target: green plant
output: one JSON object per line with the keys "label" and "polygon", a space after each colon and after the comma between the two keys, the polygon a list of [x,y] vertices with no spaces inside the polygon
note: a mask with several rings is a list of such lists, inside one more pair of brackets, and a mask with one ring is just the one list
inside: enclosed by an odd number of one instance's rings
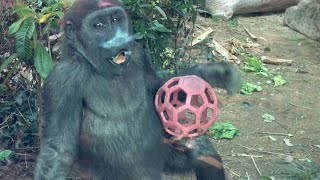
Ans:
{"label": "green plant", "polygon": [[[178,64],[174,61],[175,55],[176,50],[179,48],[177,44],[181,39],[179,33],[179,29],[185,25],[190,18],[194,24],[196,19],[197,14],[196,10],[193,5],[192,0],[181,1],[171,0],[162,1],[158,0],[124,0],[122,1],[130,16],[133,22],[133,27],[135,32],[134,36],[136,40],[142,42],[149,53],[151,60],[154,65],[156,69],[173,69],[177,68]],[[171,56],[163,56],[163,54],[167,52],[168,49],[172,49]]]}
{"label": "green plant", "polygon": [[274,88],[275,87],[281,86],[287,83],[287,81],[280,75],[275,75],[277,76],[273,77],[274,84]]}
{"label": "green plant", "polygon": [[220,122],[216,122],[209,128],[209,132],[208,130],[210,136],[215,139],[231,139],[235,136],[240,133],[240,130],[236,128],[233,124],[229,123]]}
{"label": "green plant", "polygon": [[256,74],[261,75],[266,77],[270,76],[269,75],[268,69],[264,66],[262,61],[261,58],[255,55],[249,54],[245,54],[245,66],[243,68],[244,71],[247,72],[255,72]]}
{"label": "green plant", "polygon": [[58,20],[62,18],[64,14],[62,11],[67,5],[62,0],[54,3],[50,2],[51,5],[38,8],[24,3],[20,0],[15,0],[13,14],[17,14],[18,18],[19,19],[10,26],[8,31],[9,35],[14,35],[16,53],[12,54],[6,61],[5,65],[1,67],[0,71],[1,71],[17,57],[18,57],[22,60],[27,61],[33,59],[33,63],[36,70],[42,78],[45,78],[53,67],[53,62],[51,56],[50,49],[50,45],[48,41],[48,47],[49,53],[46,49],[45,43],[49,36],[50,29],[54,28],[58,28]]}
{"label": "green plant", "polygon": [[239,27],[238,19],[236,18],[232,18],[232,19],[228,21],[228,25],[231,29],[235,29]]}
{"label": "green plant", "polygon": [[0,161],[4,160],[6,158],[11,155],[12,151],[10,150],[2,150],[4,151],[0,151]]}
{"label": "green plant", "polygon": [[[12,53],[10,57],[1,62],[0,70],[5,76],[1,77],[0,92],[0,96],[2,100],[0,110],[0,146],[5,147],[13,147],[17,148],[25,146],[30,146],[34,145],[37,139],[36,135],[38,131],[37,113],[38,105],[42,103],[40,98],[36,99],[41,82],[41,78],[33,78],[31,82],[25,82],[21,76],[21,72],[16,71],[22,67],[32,68],[35,67],[36,71],[42,78],[46,77],[53,66],[50,50],[50,42],[48,42],[49,37],[52,28],[58,28],[58,21],[62,18],[63,14],[62,10],[69,5],[60,0],[40,0],[36,1],[26,0],[15,0],[13,9],[8,9],[9,13],[15,15],[10,18],[16,21],[9,27],[7,35],[13,36],[15,49],[15,53]],[[35,71],[30,70],[32,77]],[[13,74],[17,79],[12,81]],[[3,71],[5,68],[9,72]]]}
{"label": "green plant", "polygon": [[320,166],[315,164],[315,163],[308,159],[305,159],[301,160],[295,160],[288,164],[287,169],[288,173],[289,173],[294,177],[305,180],[316,180],[320,178]]}
{"label": "green plant", "polygon": [[243,94],[248,95],[250,95],[255,91],[259,92],[262,91],[262,87],[258,85],[253,84],[249,82],[245,82],[247,81],[243,82],[240,92]]}
{"label": "green plant", "polygon": [[21,89],[23,85],[16,85],[21,88],[15,89],[16,93],[10,92],[9,88],[3,96],[1,92],[1,98],[4,99],[1,103],[0,110],[0,146],[5,147],[12,147],[16,148],[34,145],[36,141],[38,129],[37,114],[36,110],[37,108],[36,94],[38,92],[32,89],[28,90]]}

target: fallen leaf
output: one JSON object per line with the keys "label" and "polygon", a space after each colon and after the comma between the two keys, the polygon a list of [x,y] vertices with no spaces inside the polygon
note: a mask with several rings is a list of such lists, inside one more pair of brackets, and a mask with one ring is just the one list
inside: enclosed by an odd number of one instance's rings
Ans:
{"label": "fallen leaf", "polygon": [[209,129],[209,135],[215,139],[230,139],[234,138],[234,136],[240,133],[240,130],[238,129],[231,123],[215,122]]}
{"label": "fallen leaf", "polygon": [[286,84],[287,82],[282,76],[278,75],[273,78],[274,82],[274,87],[276,87]]}
{"label": "fallen leaf", "polygon": [[284,162],[289,163],[291,163],[293,161],[293,157],[291,156],[287,156],[284,158]]}
{"label": "fallen leaf", "polygon": [[275,117],[274,116],[267,113],[266,113],[262,115],[262,119],[263,118],[265,122],[271,122],[275,120]]}
{"label": "fallen leaf", "polygon": [[293,145],[289,139],[285,138],[284,141],[287,146],[292,147]]}

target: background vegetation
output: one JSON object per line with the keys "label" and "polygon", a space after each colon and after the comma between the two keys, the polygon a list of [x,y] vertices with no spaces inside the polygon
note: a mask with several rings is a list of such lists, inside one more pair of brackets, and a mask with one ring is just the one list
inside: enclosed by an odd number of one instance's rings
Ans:
{"label": "background vegetation", "polygon": [[[41,111],[41,99],[39,95],[42,82],[59,59],[59,43],[58,39],[60,35],[59,24],[64,12],[74,0],[1,0],[0,5],[0,64],[0,165],[8,165],[12,161],[17,162],[26,161],[26,153],[35,157],[39,146],[38,129],[39,125],[38,116]],[[192,64],[187,46],[192,39],[197,14],[197,10],[190,0],[122,0],[132,20],[135,38],[143,44],[149,55],[154,68],[158,70],[160,74],[173,73],[179,68],[183,68]],[[257,75],[259,82],[245,82],[241,93],[250,95],[256,92],[264,91],[272,86],[280,86],[287,83],[283,78],[278,76],[279,70],[271,72],[264,66],[259,56],[246,52],[239,51],[237,55],[241,56],[244,61],[243,71]],[[287,169],[288,177],[297,177],[297,179],[316,179],[319,175],[319,166],[314,164],[312,160],[298,160],[291,161]],[[219,133],[221,137],[233,138],[234,135],[239,134],[239,130],[230,123],[217,123],[211,128],[209,133]],[[205,54],[204,50],[210,52],[207,57],[210,61],[215,59],[212,53],[213,47],[202,48],[200,54]],[[231,30],[239,28],[237,19],[233,19],[227,23]],[[266,113],[262,116],[265,122],[275,121],[273,115]],[[212,41],[209,36],[203,43]],[[250,106],[249,102],[244,102],[243,106]],[[262,177],[262,179],[273,179],[270,177]],[[266,81],[266,85],[259,83]],[[180,59],[189,59],[184,62]],[[276,88],[276,92],[281,91]],[[216,139],[220,138],[213,135]]]}
{"label": "background vegetation", "polygon": [[[1,21],[2,33],[0,38],[4,40],[1,43],[1,54],[5,54],[0,60],[1,83],[0,130],[0,146],[10,148],[20,148],[33,146],[37,144],[38,140],[38,116],[41,111],[41,98],[39,94],[42,82],[53,68],[54,64],[59,58],[59,42],[56,38],[60,36],[59,23],[63,16],[66,9],[72,4],[73,0],[40,0],[36,1],[28,0],[15,0],[13,1],[1,1]],[[195,22],[197,13],[191,1],[180,1],[170,0],[164,1],[142,0],[123,0],[123,3],[133,21],[134,35],[135,39],[141,42],[145,47],[155,68],[159,70],[174,71],[175,69],[186,65],[186,63],[177,63],[183,54],[177,57],[176,53],[183,48],[178,46],[178,42],[184,41],[186,34],[192,33],[192,27],[187,27],[187,22]]]}

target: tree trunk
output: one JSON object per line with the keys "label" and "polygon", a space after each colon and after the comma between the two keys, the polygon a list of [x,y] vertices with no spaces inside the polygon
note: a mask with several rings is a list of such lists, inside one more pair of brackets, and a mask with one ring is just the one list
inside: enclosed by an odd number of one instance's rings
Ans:
{"label": "tree trunk", "polygon": [[207,4],[206,7],[209,12],[214,16],[220,16],[224,17],[228,19],[232,17],[235,14],[242,14],[260,12],[264,12],[279,11],[284,10],[291,6],[295,5],[301,0],[207,0]]}

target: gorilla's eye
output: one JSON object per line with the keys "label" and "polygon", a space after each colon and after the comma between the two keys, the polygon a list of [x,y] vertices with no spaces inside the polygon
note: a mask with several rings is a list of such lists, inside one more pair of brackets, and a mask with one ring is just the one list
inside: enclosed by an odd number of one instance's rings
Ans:
{"label": "gorilla's eye", "polygon": [[104,25],[104,24],[100,22],[99,23],[95,23],[93,26],[95,27],[93,28],[99,29],[105,26]]}
{"label": "gorilla's eye", "polygon": [[116,23],[120,21],[120,18],[113,18],[112,21],[112,23]]}

